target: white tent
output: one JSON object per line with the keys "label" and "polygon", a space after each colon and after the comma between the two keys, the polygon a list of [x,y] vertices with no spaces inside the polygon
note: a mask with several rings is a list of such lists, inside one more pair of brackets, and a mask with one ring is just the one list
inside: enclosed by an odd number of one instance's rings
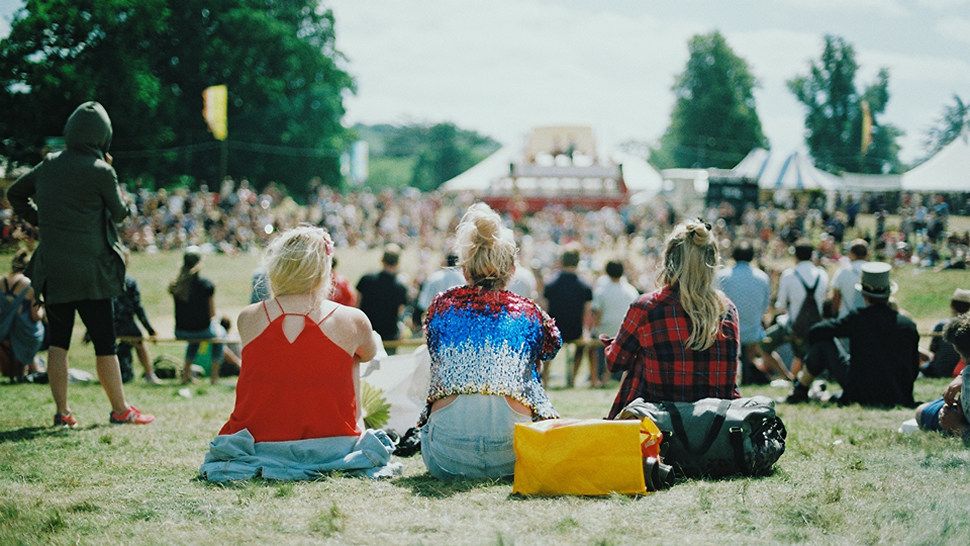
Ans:
{"label": "white tent", "polygon": [[730,171],[733,176],[757,180],[760,188],[774,190],[831,190],[838,189],[841,185],[841,180],[836,176],[815,167],[809,157],[801,152],[795,151],[784,157],[759,148],[752,151],[736,166]]}
{"label": "white tent", "polygon": [[962,136],[957,138],[924,163],[902,175],[902,189],[907,191],[928,192],[970,192],[970,131],[965,131]]}
{"label": "white tent", "polygon": [[509,175],[509,165],[517,159],[518,154],[513,146],[504,146],[497,151],[466,171],[447,181],[441,187],[442,191],[450,192],[471,191],[482,192],[488,189],[493,181],[497,178]]}
{"label": "white tent", "polygon": [[613,154],[613,160],[621,165],[622,169],[624,182],[630,194],[645,192],[652,193],[659,193],[663,186],[663,178],[659,172],[645,160],[634,155],[622,153]]}
{"label": "white tent", "polygon": [[731,171],[731,176],[746,178],[750,180],[760,180],[763,175],[769,159],[771,155],[768,151],[762,148],[755,148],[748,153]]}
{"label": "white tent", "polygon": [[[510,176],[510,164],[519,162],[522,153],[512,146],[505,146],[500,149],[468,170],[445,182],[441,187],[441,191],[452,192],[470,191],[486,192],[496,181]],[[659,172],[644,160],[629,154],[615,153],[610,156],[613,163],[621,165],[625,185],[630,193],[647,192],[657,193],[662,189],[663,179]],[[597,167],[589,166],[585,167],[592,172]],[[546,167],[545,170],[554,170],[554,167]],[[603,170],[605,166],[598,169]]]}

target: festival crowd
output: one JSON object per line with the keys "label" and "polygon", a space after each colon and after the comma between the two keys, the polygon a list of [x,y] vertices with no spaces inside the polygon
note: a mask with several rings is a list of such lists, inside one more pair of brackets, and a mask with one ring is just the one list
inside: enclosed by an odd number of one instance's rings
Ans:
{"label": "festival crowd", "polygon": [[[789,404],[822,401],[881,407],[915,407],[917,426],[970,438],[970,384],[965,361],[970,353],[970,290],[956,289],[949,304],[951,315],[939,323],[930,350],[920,349],[917,327],[896,301],[895,266],[901,263],[965,269],[969,235],[948,232],[949,209],[942,195],[926,206],[913,198],[899,226],[888,226],[881,211],[871,232],[856,230],[857,202],[830,213],[801,201],[790,207],[750,206],[736,215],[727,204],[707,210],[703,218],[680,218],[666,202],[582,213],[554,207],[531,214],[503,216],[468,195],[450,197],[413,192],[341,195],[318,186],[303,207],[271,185],[263,193],[227,179],[219,192],[137,191],[130,197],[119,187],[108,150],[111,122],[101,105],[89,101],[77,108],[65,127],[66,151],[48,156],[7,191],[20,236],[37,227],[42,235],[32,253],[19,252],[4,282],[0,325],[5,329],[5,367],[24,375],[45,338],[48,347],[47,376],[55,403],[54,426],[78,426],[68,400],[68,355],[76,315],[80,316],[95,350],[97,375],[111,405],[110,422],[148,425],[155,419],[127,402],[122,382],[135,350],[149,382],[158,382],[139,337],[156,335],[140,302],[137,281],[126,274],[126,246],[135,252],[183,249],[183,262],[168,288],[174,306],[176,338],[187,342],[182,380],[190,383],[201,343],[227,336],[214,307],[215,285],[203,276],[204,254],[264,251],[265,265],[253,287],[264,291],[238,317],[239,347],[212,343],[210,379],[217,383],[224,359],[239,368],[235,407],[213,443],[199,472],[213,482],[254,477],[302,479],[333,469],[378,476],[394,472],[394,443],[384,431],[362,427],[360,365],[378,355],[382,341],[397,340],[408,331],[425,337],[431,366],[427,405],[415,427],[425,465],[436,479],[510,477],[516,460],[511,438],[516,424],[560,417],[547,393],[551,360],[568,346],[566,384],[574,386],[584,360],[589,361],[589,386],[602,388],[620,380],[608,417],[613,420],[635,403],[740,399],[739,385],[790,380]],[[333,270],[342,249],[382,247],[380,269],[361,278],[352,290]],[[954,377],[939,400],[917,406],[912,387],[919,374]],[[440,270],[421,271],[409,281],[399,273],[403,248],[416,249],[427,266],[448,249]],[[822,377],[841,386],[841,393],[826,392]],[[287,362],[287,374],[278,373],[279,361]],[[734,263],[721,268],[728,251]]]}

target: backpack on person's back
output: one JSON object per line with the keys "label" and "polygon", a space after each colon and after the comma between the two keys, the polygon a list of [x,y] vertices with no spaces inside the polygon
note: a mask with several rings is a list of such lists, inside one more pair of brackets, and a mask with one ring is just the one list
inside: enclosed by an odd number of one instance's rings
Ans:
{"label": "backpack on person's back", "polygon": [[821,281],[821,275],[817,275],[813,285],[809,286],[797,271],[792,272],[798,279],[805,291],[805,298],[797,314],[791,324],[791,330],[794,336],[805,341],[812,326],[821,321],[822,317],[817,304],[815,295]]}

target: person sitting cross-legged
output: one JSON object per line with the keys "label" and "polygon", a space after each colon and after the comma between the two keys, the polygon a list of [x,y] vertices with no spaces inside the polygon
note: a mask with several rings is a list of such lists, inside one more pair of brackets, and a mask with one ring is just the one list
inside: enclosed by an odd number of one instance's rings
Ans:
{"label": "person sitting cross-legged", "polygon": [[459,263],[467,283],[436,295],[430,306],[424,323],[431,362],[428,405],[420,423],[422,456],[430,474],[439,480],[511,477],[514,467],[513,432],[515,423],[559,417],[540,381],[542,362],[551,360],[561,347],[561,337],[554,321],[533,301],[505,290],[514,270],[516,247],[511,230],[502,225],[500,217],[484,203],[478,203],[468,209],[457,229]]}
{"label": "person sitting cross-legged", "polygon": [[[813,379],[826,370],[844,389],[839,399],[840,404],[856,403],[872,406],[914,406],[913,385],[918,373],[919,354],[918,349],[919,336],[915,324],[891,306],[889,299],[897,285],[890,281],[891,265],[879,262],[868,262],[861,267],[861,281],[855,287],[864,297],[866,304],[864,308],[851,311],[842,318],[825,320],[812,327],[809,334],[809,349],[804,368],[799,374],[792,393],[786,400],[790,403],[806,402]],[[849,338],[849,350],[845,349],[838,338]]]}
{"label": "person sitting cross-legged", "polygon": [[200,471],[207,480],[222,481],[260,476],[270,479],[310,479],[325,471],[338,470],[372,474],[387,466],[394,445],[382,431],[361,431],[359,362],[372,360],[379,350],[369,320],[360,310],[328,301],[333,247],[329,235],[321,228],[302,226],[283,233],[267,248],[267,276],[272,299],[248,306],[240,314],[237,323],[242,345],[242,366],[236,388],[236,401],[231,415],[213,442]]}
{"label": "person sitting cross-legged", "polygon": [[[920,405],[916,411],[916,420],[922,430],[939,431],[961,437],[965,443],[970,444],[970,378],[970,368],[964,367],[962,372],[952,380],[945,390],[942,398]],[[943,333],[944,340],[952,345],[964,361],[970,360],[970,313],[965,313],[951,319]]]}
{"label": "person sitting cross-legged", "polygon": [[[921,367],[921,372],[928,377],[952,377],[955,373],[955,367],[960,360],[960,356],[955,347],[941,336],[931,338],[929,350],[932,355],[929,361]],[[953,317],[970,312],[970,290],[957,288],[951,297],[950,308],[952,317],[938,322],[933,328],[934,333],[942,334]]]}
{"label": "person sitting cross-legged", "polygon": [[693,402],[705,398],[735,399],[740,397],[736,384],[740,347],[739,317],[735,305],[715,286],[715,272],[720,259],[716,240],[708,225],[698,220],[690,220],[677,226],[665,242],[659,290],[641,296],[630,308],[615,339],[600,337],[606,346],[607,367],[612,371],[626,372],[608,418],[612,419],[628,404],[638,397],[650,402],[671,401]]}

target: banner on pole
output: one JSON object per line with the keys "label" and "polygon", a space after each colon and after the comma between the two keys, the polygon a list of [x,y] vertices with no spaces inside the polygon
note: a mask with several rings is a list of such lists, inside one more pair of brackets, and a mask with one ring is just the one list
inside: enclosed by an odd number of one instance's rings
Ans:
{"label": "banner on pole", "polygon": [[227,120],[227,112],[228,90],[226,85],[215,85],[206,88],[203,92],[203,116],[211,133],[216,140],[225,141],[228,135]]}
{"label": "banner on pole", "polygon": [[873,119],[868,101],[864,100],[861,103],[862,122],[861,127],[861,153],[866,154],[872,143],[872,139]]}

